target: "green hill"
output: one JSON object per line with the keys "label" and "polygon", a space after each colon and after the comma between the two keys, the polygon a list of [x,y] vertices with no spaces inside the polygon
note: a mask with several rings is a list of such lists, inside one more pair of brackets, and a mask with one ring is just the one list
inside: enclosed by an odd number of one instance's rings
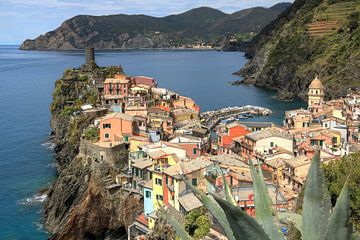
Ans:
{"label": "green hill", "polygon": [[98,49],[158,48],[177,47],[184,44],[192,44],[201,42],[215,45],[218,40],[229,34],[235,34],[246,35],[258,32],[266,25],[272,21],[283,11],[290,6],[290,3],[283,3],[270,8],[255,8],[243,10],[232,14],[227,14],[221,11],[207,7],[193,9],[184,13],[159,18],[143,15],[126,15],[122,14],[105,16],[98,16],[80,15],[67,20],[58,28],[45,34],[40,36],[33,40],[27,40],[21,45],[20,49],[42,49],[46,50],[50,49],[63,50],[80,49],[90,45]]}
{"label": "green hill", "polygon": [[360,87],[360,0],[341,1],[331,0],[295,0],[292,6],[269,25],[261,30],[259,34],[249,43],[246,49],[246,56],[250,58],[249,62],[239,73],[245,77],[245,82],[259,86],[278,90],[280,99],[291,99],[297,96],[305,98],[308,85],[317,74],[325,85],[326,98],[330,99],[344,95],[349,87]]}

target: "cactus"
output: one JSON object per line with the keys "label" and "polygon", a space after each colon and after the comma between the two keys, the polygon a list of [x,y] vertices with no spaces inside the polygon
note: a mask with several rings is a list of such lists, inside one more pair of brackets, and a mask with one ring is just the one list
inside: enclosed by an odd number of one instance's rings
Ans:
{"label": "cactus", "polygon": [[[350,219],[350,206],[349,191],[346,181],[334,208],[332,209],[323,173],[320,167],[320,153],[317,151],[312,161],[306,181],[303,211],[302,216],[294,213],[285,213],[279,214],[279,218],[288,219],[299,229],[302,235],[302,240],[350,240],[353,229]],[[249,216],[236,205],[228,185],[223,176],[223,179],[226,196],[225,200],[214,195],[209,196],[197,189],[183,176],[183,179],[187,185],[199,199],[208,210],[219,222],[229,240],[280,240],[285,239],[275,224],[273,215],[271,202],[262,173],[261,166],[256,170],[250,159],[250,165],[253,181],[256,212],[256,220]],[[180,225],[176,223],[171,218],[171,223],[180,237],[184,239],[189,239],[179,227]]]}

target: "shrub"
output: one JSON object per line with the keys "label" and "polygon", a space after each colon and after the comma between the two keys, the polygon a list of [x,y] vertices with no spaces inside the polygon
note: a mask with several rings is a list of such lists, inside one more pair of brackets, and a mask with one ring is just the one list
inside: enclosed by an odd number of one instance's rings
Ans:
{"label": "shrub", "polygon": [[85,139],[90,141],[95,142],[99,140],[99,133],[98,128],[95,127],[92,127],[88,128],[85,132]]}
{"label": "shrub", "polygon": [[207,235],[210,231],[210,224],[209,219],[205,212],[204,208],[200,208],[202,209],[197,209],[193,211],[186,215],[184,223],[184,226],[187,232],[195,239],[199,239]]}

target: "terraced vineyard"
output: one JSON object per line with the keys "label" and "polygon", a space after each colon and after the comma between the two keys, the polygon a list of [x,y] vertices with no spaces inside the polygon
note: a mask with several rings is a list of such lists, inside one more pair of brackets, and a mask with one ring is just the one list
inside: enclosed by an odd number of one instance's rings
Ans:
{"label": "terraced vineyard", "polygon": [[315,20],[313,23],[309,24],[307,30],[311,37],[319,37],[328,35],[337,31],[346,20],[347,17],[352,13],[360,10],[360,1],[350,1],[335,3],[330,5],[325,9],[321,12],[320,12],[315,16]]}

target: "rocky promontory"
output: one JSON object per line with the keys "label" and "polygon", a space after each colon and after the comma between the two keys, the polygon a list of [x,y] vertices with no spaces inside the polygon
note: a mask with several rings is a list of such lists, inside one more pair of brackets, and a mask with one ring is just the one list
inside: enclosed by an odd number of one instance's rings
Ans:
{"label": "rocky promontory", "polygon": [[79,15],[65,21],[61,26],[34,39],[27,39],[21,44],[20,49],[27,50],[68,50],[83,49],[88,46],[103,50],[126,49],[181,48],[196,48],[196,46],[203,46],[224,47],[218,44],[225,35],[232,35],[232,38],[242,41],[245,37],[252,36],[277,17],[282,12],[289,7],[290,3],[282,3],[269,8],[256,7],[239,11],[231,14],[227,14],[219,10],[206,7],[197,8],[180,14],[163,17],[154,17],[143,15],[127,15],[121,14],[115,15],[101,16]]}
{"label": "rocky promontory", "polygon": [[102,161],[95,156],[85,156],[81,149],[86,141],[82,133],[98,115],[94,113],[84,114],[80,112],[80,106],[85,103],[90,103],[96,106],[99,100],[94,83],[116,72],[122,72],[121,67],[95,68],[89,71],[84,67],[77,69],[69,69],[65,71],[63,77],[56,82],[55,89],[53,93],[53,101],[50,108],[51,112],[51,125],[53,129],[53,135],[56,146],[55,150],[58,167],[58,178],[52,185],[48,193],[48,198],[45,203],[45,227],[51,234],[50,239],[58,240],[69,239],[124,239],[128,225],[134,220],[135,215],[139,213],[143,208],[142,198],[118,187],[110,188],[116,185],[116,176],[124,166],[124,161],[114,164]]}

